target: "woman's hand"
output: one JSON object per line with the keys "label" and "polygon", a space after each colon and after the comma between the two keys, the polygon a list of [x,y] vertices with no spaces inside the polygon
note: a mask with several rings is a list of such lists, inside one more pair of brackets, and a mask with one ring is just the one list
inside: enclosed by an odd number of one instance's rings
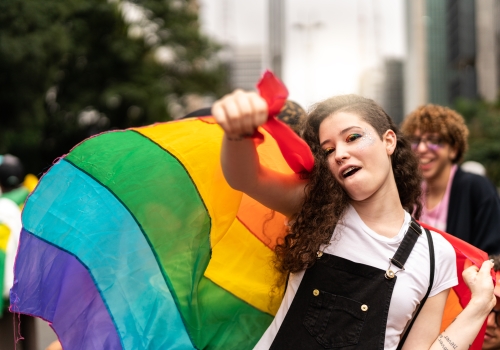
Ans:
{"label": "woman's hand", "polygon": [[[430,347],[431,350],[440,350],[447,349],[461,350],[469,349],[482,326],[486,318],[496,304],[496,299],[493,293],[493,283],[490,272],[493,266],[492,262],[488,260],[483,263],[480,269],[475,266],[471,266],[465,269],[462,275],[466,284],[471,291],[472,295],[470,301],[464,309],[448,327],[445,331],[438,335]],[[412,350],[429,349],[429,345],[425,343],[429,336],[435,337],[438,332],[445,303],[447,294],[441,299],[442,293],[428,299],[416,321],[403,348]],[[438,321],[436,326],[435,320]],[[437,304],[434,301],[436,298]]]}
{"label": "woman's hand", "polygon": [[475,303],[479,305],[484,305],[485,310],[488,312],[496,305],[496,299],[493,291],[494,287],[490,272],[493,267],[493,264],[489,259],[482,264],[480,269],[473,265],[465,269],[462,274],[464,280],[471,292],[471,302]]}
{"label": "woman's hand", "polygon": [[229,139],[237,139],[246,136],[252,136],[257,127],[265,123],[268,117],[268,107],[266,102],[261,96],[254,92],[247,92],[240,90],[236,90],[221,99],[215,102],[212,108],[212,113],[217,122],[223,129]]}
{"label": "woman's hand", "polygon": [[299,210],[304,198],[306,181],[296,174],[282,173],[266,167],[261,164],[255,143],[250,139],[244,139],[245,136],[252,136],[257,127],[265,123],[268,118],[268,107],[266,101],[255,92],[245,92],[241,90],[237,90],[215,102],[212,108],[212,114],[225,133],[221,149],[221,164],[224,176],[229,185],[234,189],[245,193],[265,206],[290,217],[294,215]]}

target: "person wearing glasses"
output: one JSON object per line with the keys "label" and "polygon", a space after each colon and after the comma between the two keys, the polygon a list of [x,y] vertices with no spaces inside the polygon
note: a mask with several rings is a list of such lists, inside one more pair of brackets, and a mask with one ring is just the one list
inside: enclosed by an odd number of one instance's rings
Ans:
{"label": "person wearing glasses", "polygon": [[[487,319],[487,323],[486,332],[484,336],[484,340],[482,348],[484,350],[500,350],[500,301],[497,296],[496,301],[497,301],[495,307],[491,311]],[[494,263],[494,271],[500,271],[500,255],[495,255],[490,257]]]}
{"label": "person wearing glasses", "polygon": [[468,129],[462,116],[450,108],[437,105],[429,104],[418,108],[407,116],[402,125],[402,132],[408,136],[412,148],[419,158],[419,167],[424,180],[422,184],[422,200],[423,208],[420,220],[436,228],[447,232],[491,254],[500,254],[500,200],[495,187],[487,178],[461,170],[459,166],[468,147],[467,139],[468,135]]}

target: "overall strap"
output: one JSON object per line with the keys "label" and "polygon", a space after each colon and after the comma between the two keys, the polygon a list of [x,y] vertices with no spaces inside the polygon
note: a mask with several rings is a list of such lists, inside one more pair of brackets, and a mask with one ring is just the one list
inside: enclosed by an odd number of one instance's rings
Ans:
{"label": "overall strap", "polygon": [[416,242],[422,233],[420,225],[419,225],[412,216],[409,227],[406,233],[404,238],[393,257],[390,260],[392,264],[396,266],[400,269],[404,269],[404,265],[412,250]]}
{"label": "overall strap", "polygon": [[428,289],[424,297],[418,307],[415,314],[410,322],[409,326],[405,330],[404,334],[396,350],[401,350],[414,323],[421,310],[427,299],[431,291],[434,282],[435,262],[434,249],[432,237],[430,232],[426,227],[425,230],[428,240],[430,259],[430,281]]}

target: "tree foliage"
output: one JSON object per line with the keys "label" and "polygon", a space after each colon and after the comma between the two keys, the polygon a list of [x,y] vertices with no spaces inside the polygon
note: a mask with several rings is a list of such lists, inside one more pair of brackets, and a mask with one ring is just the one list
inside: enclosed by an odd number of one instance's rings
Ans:
{"label": "tree foliage", "polygon": [[494,182],[497,187],[500,187],[500,100],[496,103],[489,103],[482,101],[463,99],[458,99],[455,105],[455,109],[464,116],[470,132],[469,139],[469,150],[465,156],[465,160],[472,160],[482,163],[486,168],[488,177]]}
{"label": "tree foliage", "polygon": [[196,2],[189,0],[139,0],[133,1],[105,0],[1,0],[0,8],[0,153],[12,153],[21,158],[30,172],[39,173],[50,165],[54,159],[68,152],[74,145],[93,134],[110,129],[121,129],[170,119],[167,104],[172,98],[182,101],[182,97],[190,93],[219,96],[227,91],[226,69],[215,59],[219,47],[200,34]]}

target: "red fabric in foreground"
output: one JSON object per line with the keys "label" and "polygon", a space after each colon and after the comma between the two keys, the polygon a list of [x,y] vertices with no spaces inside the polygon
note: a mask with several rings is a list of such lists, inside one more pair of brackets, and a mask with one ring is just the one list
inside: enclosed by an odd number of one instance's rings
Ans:
{"label": "red fabric in foreground", "polygon": [[[288,96],[288,91],[284,84],[270,71],[266,71],[257,85],[260,94],[266,101],[268,105],[269,115],[268,121],[261,127],[271,134],[276,141],[284,158],[292,170],[296,173],[311,172],[314,165],[314,159],[310,149],[304,140],[299,137],[295,132],[284,123],[277,119],[276,117],[285,103]],[[263,137],[257,130],[253,137],[261,141]]]}

